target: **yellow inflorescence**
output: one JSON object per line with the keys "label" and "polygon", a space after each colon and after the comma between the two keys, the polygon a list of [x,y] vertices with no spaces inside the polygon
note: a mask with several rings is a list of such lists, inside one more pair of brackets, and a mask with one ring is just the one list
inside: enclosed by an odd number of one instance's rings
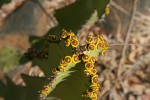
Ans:
{"label": "yellow inflorescence", "polygon": [[77,48],[79,45],[79,43],[77,39],[70,39],[71,41],[71,45],[73,48]]}
{"label": "yellow inflorescence", "polygon": [[60,64],[60,65],[52,70],[52,73],[55,74],[59,73],[60,72],[65,72],[66,71],[66,67],[70,64],[72,63],[76,63],[79,62],[79,59],[77,55],[75,54],[72,56],[67,56],[63,59],[61,59]]}
{"label": "yellow inflorescence", "polygon": [[85,54],[82,56],[83,63],[84,62],[88,62],[90,60],[90,56]]}
{"label": "yellow inflorescence", "polygon": [[87,75],[85,76],[90,76],[91,78],[91,82],[90,89],[86,90],[83,96],[88,97],[89,97],[93,100],[97,100],[98,96],[99,87],[98,82],[99,84],[98,77],[96,69],[94,69],[94,64],[97,59],[98,58],[92,57],[91,57],[88,55],[85,54],[82,56],[82,60],[85,64],[85,68],[84,73]]}
{"label": "yellow inflorescence", "polygon": [[91,82],[90,89],[86,90],[84,94],[85,97],[89,97],[93,100],[99,100],[96,98],[98,98],[99,84],[98,75],[97,74],[97,70],[95,69],[94,68],[95,59],[94,61],[92,57],[90,59],[86,60],[85,64],[85,68],[84,73],[85,71],[86,76],[90,76],[91,78]]}
{"label": "yellow inflorescence", "polygon": [[[66,56],[63,60],[62,58],[60,62],[60,66],[58,66],[58,67],[53,69],[52,72],[53,74],[57,74],[57,73],[66,71],[66,66],[71,63],[77,63],[79,60],[78,55],[74,54],[71,58],[71,56]],[[71,45],[72,48],[76,48],[80,45],[79,44],[78,40],[76,36],[73,32],[69,31],[69,32],[63,29],[61,34],[60,35],[61,38],[65,40],[65,43],[67,47]]]}
{"label": "yellow inflorescence", "polygon": [[[94,64],[96,60],[97,62],[98,58],[96,57],[91,57],[90,55],[86,54],[85,53],[82,57],[82,61],[83,61],[85,65],[85,69],[84,72],[86,75],[86,76],[90,77],[90,80],[91,84],[89,89],[84,92],[83,96],[91,98],[91,100],[98,100],[98,96],[100,85],[99,79],[98,78],[97,71],[98,70],[94,69]],[[99,50],[97,49],[101,50],[101,54],[104,55],[105,52],[108,48],[108,44],[106,40],[100,35],[99,35],[96,37],[95,38],[90,35],[86,38],[86,41],[88,45],[88,51],[92,51],[91,52],[95,50]],[[94,41],[95,40],[97,41]]]}
{"label": "yellow inflorescence", "polygon": [[64,59],[64,60],[66,63],[67,64],[71,63],[72,61],[72,57],[70,56],[66,56]]}
{"label": "yellow inflorescence", "polygon": [[77,48],[79,46],[79,42],[76,36],[73,32],[69,31],[71,32],[67,32],[67,31],[63,29],[61,34],[61,38],[66,40],[65,41],[67,47],[71,45],[73,48]]}
{"label": "yellow inflorescence", "polygon": [[102,55],[104,55],[106,50],[109,48],[108,43],[101,35],[98,35],[97,38],[96,48],[98,49],[102,49],[101,54]]}
{"label": "yellow inflorescence", "polygon": [[79,59],[78,55],[74,54],[72,57],[73,63],[77,63],[79,60]]}
{"label": "yellow inflorescence", "polygon": [[94,67],[94,63],[92,62],[88,62],[86,64],[85,62],[85,67],[88,71],[88,69],[93,69]]}
{"label": "yellow inflorescence", "polygon": [[89,44],[88,49],[89,51],[93,51],[93,50],[97,49],[95,44],[93,43],[91,44]]}
{"label": "yellow inflorescence", "polygon": [[89,44],[94,43],[94,36],[93,38],[90,34],[88,37],[87,35],[86,42]]}
{"label": "yellow inflorescence", "polygon": [[67,47],[70,46],[71,42],[71,40],[69,38],[65,40],[66,45]]}

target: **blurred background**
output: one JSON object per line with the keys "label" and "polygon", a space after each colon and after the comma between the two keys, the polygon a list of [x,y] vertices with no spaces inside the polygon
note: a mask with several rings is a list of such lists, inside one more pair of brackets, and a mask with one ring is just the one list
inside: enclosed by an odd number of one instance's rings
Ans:
{"label": "blurred background", "polygon": [[[112,0],[109,5],[110,13],[103,18],[98,20],[93,24],[88,24],[84,25],[77,35],[80,41],[80,44],[83,45],[86,37],[89,32],[93,32],[95,34],[102,34],[109,43],[110,47],[105,56],[99,57],[99,61],[97,62],[96,67],[98,71],[100,80],[102,84],[99,96],[99,100],[150,100],[150,37],[150,0]],[[4,87],[6,83],[6,75],[17,85],[21,85],[26,86],[19,74],[24,73],[33,76],[44,76],[43,72],[42,72],[38,66],[32,66],[32,62],[20,63],[20,59],[30,46],[29,39],[30,36],[41,36],[45,35],[48,30],[58,24],[57,21],[53,15],[55,10],[73,3],[77,0],[5,0],[9,2],[4,3],[0,0],[0,81],[0,87]],[[2,95],[4,90],[0,90],[0,100],[3,100]]]}

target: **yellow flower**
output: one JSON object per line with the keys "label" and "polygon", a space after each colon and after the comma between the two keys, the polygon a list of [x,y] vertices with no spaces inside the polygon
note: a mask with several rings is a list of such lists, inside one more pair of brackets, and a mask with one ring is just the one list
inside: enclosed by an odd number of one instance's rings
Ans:
{"label": "yellow flower", "polygon": [[52,70],[53,75],[54,74],[58,74],[57,73],[66,71],[65,67],[60,65],[60,66],[57,67]]}
{"label": "yellow flower", "polygon": [[63,39],[67,38],[67,31],[63,29],[61,35],[60,33],[61,38],[65,38]]}
{"label": "yellow flower", "polygon": [[88,50],[91,51],[96,50],[97,49],[95,45],[96,44],[91,44],[88,46]]}
{"label": "yellow flower", "polygon": [[71,40],[68,38],[65,42],[67,47],[70,46]]}
{"label": "yellow flower", "polygon": [[92,62],[89,62],[85,63],[85,68],[88,69],[93,69],[94,67],[94,63]]}
{"label": "yellow flower", "polygon": [[90,71],[92,76],[96,75],[97,74],[97,70],[95,69],[91,69]]}
{"label": "yellow flower", "polygon": [[84,70],[85,75],[88,76],[95,76],[97,74],[97,70],[95,69],[88,69]]}
{"label": "yellow flower", "polygon": [[94,77],[93,75],[91,80],[92,84],[98,84],[99,82],[98,75],[94,75]]}
{"label": "yellow flower", "polygon": [[90,98],[93,100],[98,100],[98,95],[94,93],[93,94]]}
{"label": "yellow flower", "polygon": [[75,35],[71,35],[68,37],[72,40],[77,40],[77,37]]}
{"label": "yellow flower", "polygon": [[68,64],[72,62],[72,60],[71,56],[66,56],[64,59],[64,60],[66,63],[67,64]]}
{"label": "yellow flower", "polygon": [[90,61],[94,63],[94,62],[98,60],[98,57],[91,57]]}
{"label": "yellow flower", "polygon": [[96,43],[96,47],[98,50],[101,46],[102,48],[102,44],[100,43]]}
{"label": "yellow flower", "polygon": [[72,41],[71,39],[71,45],[74,49],[75,48],[79,46],[79,43],[77,39],[73,39]]}
{"label": "yellow flower", "polygon": [[93,93],[98,94],[99,90],[99,86],[91,85],[90,88],[91,88]]}
{"label": "yellow flower", "polygon": [[83,96],[91,98],[93,100],[98,100],[98,94],[95,93],[90,90],[86,90],[83,94]]}
{"label": "yellow flower", "polygon": [[66,64],[65,60],[63,59],[60,60],[60,65],[61,65],[65,66]]}
{"label": "yellow flower", "polygon": [[66,35],[70,36],[74,36],[75,34],[71,31],[66,33],[68,34]]}
{"label": "yellow flower", "polygon": [[102,35],[98,35],[97,38],[97,43],[103,43],[104,41],[104,39]]}
{"label": "yellow flower", "polygon": [[78,62],[79,60],[79,59],[78,55],[74,54],[72,57],[74,63]]}
{"label": "yellow flower", "polygon": [[101,51],[101,55],[104,56],[105,55],[106,49],[104,49]]}
{"label": "yellow flower", "polygon": [[91,74],[89,70],[84,70],[84,72],[86,76],[90,76]]}
{"label": "yellow flower", "polygon": [[41,91],[40,92],[41,94],[45,96],[49,94],[50,90],[50,86],[49,85],[45,85]]}
{"label": "yellow flower", "polygon": [[66,68],[63,66],[61,65],[59,67],[58,65],[58,69],[61,71],[59,72],[62,72],[66,71]]}
{"label": "yellow flower", "polygon": [[90,60],[90,56],[85,54],[82,56],[83,63],[84,62],[88,62]]}
{"label": "yellow flower", "polygon": [[93,37],[90,35],[86,37],[86,42],[89,44],[94,43],[94,37]]}

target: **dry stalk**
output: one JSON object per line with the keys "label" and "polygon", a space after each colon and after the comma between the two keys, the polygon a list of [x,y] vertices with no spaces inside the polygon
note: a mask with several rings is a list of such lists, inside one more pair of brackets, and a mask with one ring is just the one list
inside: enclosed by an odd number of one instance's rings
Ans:
{"label": "dry stalk", "polygon": [[133,26],[135,13],[136,13],[137,5],[137,0],[134,0],[132,13],[130,22],[127,32],[125,39],[125,41],[122,52],[122,57],[119,63],[117,74],[118,78],[119,78],[122,72],[122,66],[124,65],[126,56],[127,45],[130,37],[129,33],[130,34]]}

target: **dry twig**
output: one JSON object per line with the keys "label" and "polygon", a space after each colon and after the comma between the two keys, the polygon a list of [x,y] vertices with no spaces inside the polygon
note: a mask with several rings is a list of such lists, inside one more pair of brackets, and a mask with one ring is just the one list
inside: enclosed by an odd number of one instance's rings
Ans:
{"label": "dry twig", "polygon": [[136,13],[137,4],[137,0],[134,0],[132,13],[130,22],[127,32],[125,40],[125,44],[122,51],[122,57],[119,64],[118,69],[117,76],[120,77],[122,70],[121,72],[121,68],[124,64],[124,63],[126,56],[127,45],[130,37],[129,33],[130,34],[133,26],[135,13]]}
{"label": "dry twig", "polygon": [[[50,23],[51,22],[53,23],[50,24],[49,22],[50,26],[54,27],[52,26],[54,26],[58,24],[58,23],[52,14],[48,13],[41,3],[37,0],[36,2],[45,14],[48,18]],[[52,24],[54,25],[51,25]]]}

